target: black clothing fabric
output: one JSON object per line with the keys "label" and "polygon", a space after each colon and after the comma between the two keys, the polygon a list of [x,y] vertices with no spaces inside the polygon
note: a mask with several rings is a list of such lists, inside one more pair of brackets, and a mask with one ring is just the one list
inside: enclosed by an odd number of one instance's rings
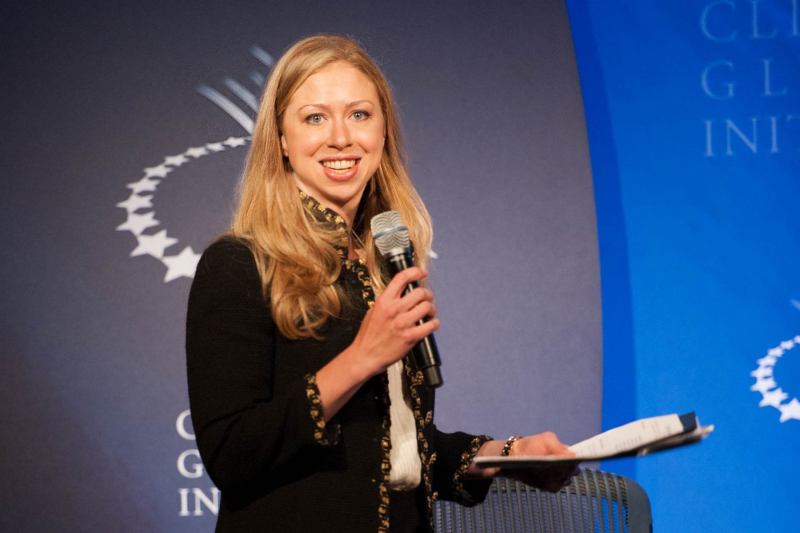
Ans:
{"label": "black clothing fabric", "polygon": [[[191,411],[198,447],[208,474],[221,491],[217,532],[310,531],[354,532],[396,531],[390,528],[391,492],[389,488],[389,401],[386,373],[370,378],[327,424],[322,417],[313,374],[351,343],[372,300],[357,296],[371,294],[365,265],[343,260],[339,284],[349,299],[339,316],[330,318],[320,332],[322,339],[289,340],[279,333],[264,297],[252,253],[244,243],[227,237],[211,245],[201,257],[190,293],[187,323],[187,370]],[[407,368],[407,385],[417,426],[418,448],[423,467],[422,484],[415,493],[423,527],[430,527],[431,507],[436,498],[451,499],[470,505],[483,500],[489,481],[463,481],[463,475],[478,448],[488,437],[439,432],[433,424],[433,392],[422,386],[421,377]],[[409,499],[404,497],[402,504],[408,509]]]}

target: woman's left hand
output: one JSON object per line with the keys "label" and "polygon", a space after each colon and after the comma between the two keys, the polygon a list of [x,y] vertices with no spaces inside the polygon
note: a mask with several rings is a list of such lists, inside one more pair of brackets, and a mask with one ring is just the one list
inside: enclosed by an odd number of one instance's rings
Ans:
{"label": "woman's left hand", "polygon": [[[547,491],[556,492],[570,483],[572,477],[578,473],[577,464],[571,462],[564,464],[554,464],[548,467],[535,469],[525,468],[520,469],[496,468],[484,469],[479,477],[501,476],[508,477]],[[567,446],[563,444],[553,432],[545,432],[539,434],[523,437],[513,442],[508,456],[556,456],[568,458],[576,456]],[[477,455],[500,455],[505,441],[487,441],[481,448]],[[469,472],[475,475],[477,468],[473,464]]]}

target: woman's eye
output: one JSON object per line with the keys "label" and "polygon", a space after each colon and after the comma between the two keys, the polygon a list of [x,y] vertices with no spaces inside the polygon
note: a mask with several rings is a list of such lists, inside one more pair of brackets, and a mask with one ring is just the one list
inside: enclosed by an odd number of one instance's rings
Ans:
{"label": "woman's eye", "polygon": [[355,120],[364,120],[368,118],[369,117],[369,113],[365,111],[359,111],[355,111],[352,115]]}
{"label": "woman's eye", "polygon": [[317,112],[306,117],[306,122],[307,122],[311,124],[320,124],[323,120],[323,116]]}

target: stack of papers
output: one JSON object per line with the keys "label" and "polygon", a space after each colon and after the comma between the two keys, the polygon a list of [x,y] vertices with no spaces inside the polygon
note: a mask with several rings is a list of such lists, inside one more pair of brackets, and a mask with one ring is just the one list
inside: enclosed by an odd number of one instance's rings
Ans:
{"label": "stack of papers", "polygon": [[713,425],[702,426],[694,412],[681,415],[673,414],[640,419],[604,432],[568,447],[577,455],[573,457],[553,456],[516,456],[511,457],[493,456],[475,457],[475,464],[481,468],[500,467],[508,469],[541,467],[558,464],[605,460],[618,457],[641,456],[657,451],[698,442],[708,436],[714,429]]}

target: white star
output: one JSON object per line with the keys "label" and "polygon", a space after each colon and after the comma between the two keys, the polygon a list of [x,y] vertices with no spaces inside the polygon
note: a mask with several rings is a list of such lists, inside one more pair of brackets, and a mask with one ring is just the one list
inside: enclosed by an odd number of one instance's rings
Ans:
{"label": "white star", "polygon": [[159,222],[153,218],[155,213],[153,212],[147,212],[149,213],[142,214],[128,213],[128,216],[125,222],[116,228],[117,231],[129,231],[135,235],[140,235],[145,229],[159,224]]}
{"label": "white star", "polygon": [[772,367],[764,366],[759,366],[759,368],[752,372],[750,375],[760,380],[761,379],[772,376],[773,371]]}
{"label": "white star", "polygon": [[186,155],[196,159],[200,157],[208,154],[208,150],[204,147],[192,147],[187,149],[185,153]]}
{"label": "white star", "polygon": [[774,366],[777,360],[774,356],[767,356],[765,357],[757,360],[760,366]]}
{"label": "white star", "polygon": [[790,419],[800,420],[800,403],[797,398],[793,398],[788,404],[782,405],[778,408],[781,411],[780,422],[784,422]]}
{"label": "white star", "polygon": [[178,240],[167,236],[167,231],[164,229],[153,235],[137,235],[138,246],[130,253],[131,257],[147,254],[159,259],[163,257],[165,249],[177,242]]}
{"label": "white star", "polygon": [[164,279],[165,283],[183,276],[193,278],[197,264],[200,258],[200,254],[194,253],[191,247],[186,247],[178,255],[170,256],[165,256],[162,260],[168,269]]}
{"label": "white star", "polygon": [[210,143],[206,144],[206,147],[210,150],[214,152],[219,152],[224,150],[225,148],[222,143],[218,142],[216,143]]}
{"label": "white star", "polygon": [[760,407],[771,406],[778,408],[783,400],[784,400],[789,396],[779,388],[775,390],[763,393],[763,398],[759,404]]}
{"label": "white star", "polygon": [[145,178],[154,177],[165,178],[172,170],[164,164],[153,167],[149,167],[144,169],[145,173]]}
{"label": "white star", "polygon": [[793,340],[789,340],[787,341],[783,341],[780,346],[785,350],[790,350],[794,348],[795,344]]}
{"label": "white star", "polygon": [[242,146],[246,143],[244,138],[230,137],[229,138],[222,142],[222,144],[224,144],[230,147],[235,147]]}
{"label": "white star", "polygon": [[781,357],[783,354],[783,350],[779,347],[775,347],[777,348],[773,348],[768,351],[768,355],[776,357]]}
{"label": "white star", "polygon": [[764,380],[759,379],[751,388],[752,391],[757,391],[762,393],[762,394],[769,390],[773,388],[777,385],[773,378],[768,379]]}
{"label": "white star", "polygon": [[137,194],[142,192],[146,192],[155,191],[159,182],[159,181],[145,177],[139,180],[139,181],[127,184],[127,188],[131,188],[133,192]]}
{"label": "white star", "polygon": [[190,160],[182,154],[172,156],[167,156],[164,161],[164,164],[173,166],[178,167]]}
{"label": "white star", "polygon": [[115,206],[126,209],[129,213],[133,213],[139,209],[152,207],[152,195],[142,196],[132,193],[130,197],[126,201],[117,203]]}

